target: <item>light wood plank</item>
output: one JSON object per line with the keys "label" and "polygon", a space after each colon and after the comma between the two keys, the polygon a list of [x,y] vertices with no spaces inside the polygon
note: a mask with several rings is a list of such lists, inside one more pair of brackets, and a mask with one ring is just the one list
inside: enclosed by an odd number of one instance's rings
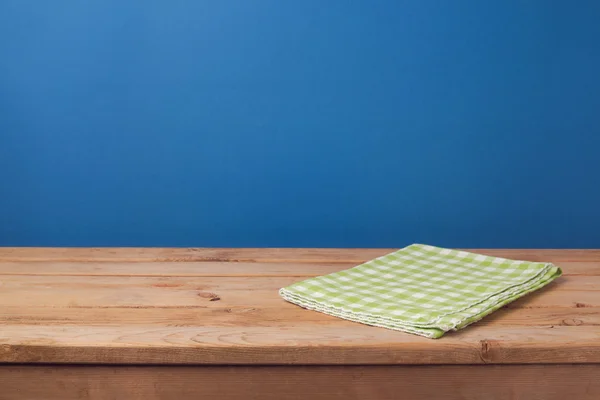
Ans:
{"label": "light wood plank", "polygon": [[[200,327],[207,324],[214,326],[244,326],[293,328],[325,325],[352,328],[356,323],[339,319],[328,315],[285,304],[278,307],[262,307],[240,306],[225,307],[212,302],[210,307],[176,307],[75,307],[13,306],[0,308],[0,326],[17,324],[47,326],[79,325],[96,326],[134,326],[139,325],[147,327]],[[486,325],[511,327],[528,326],[542,326],[550,328],[557,326],[600,326],[600,307],[580,308],[507,308],[499,310],[480,321],[468,329]]]}
{"label": "light wood plank", "polygon": [[559,264],[563,262],[600,262],[600,249],[465,249],[465,251],[469,251],[480,254],[511,259],[541,262],[550,262]]}
{"label": "light wood plank", "polygon": [[567,291],[552,290],[552,287],[547,287],[535,292],[527,295],[505,306],[510,309],[519,308],[546,308],[569,307],[579,308],[600,307],[600,296],[598,291]]}
{"label": "light wood plank", "polygon": [[235,249],[225,248],[38,248],[6,247],[0,249],[0,261],[75,261],[80,262],[93,261],[136,262],[173,261],[177,262],[208,261],[249,262],[329,262],[358,263],[390,253],[397,249],[328,249],[298,248],[239,248]]}
{"label": "light wood plank", "polygon": [[496,311],[478,322],[477,325],[472,325],[471,328],[478,326],[505,326],[509,327],[526,326],[541,326],[551,328],[558,326],[600,326],[600,307],[578,308],[559,307],[551,308],[518,308],[504,308]]}
{"label": "light wood plank", "polygon": [[[34,262],[0,261],[0,275],[25,275],[48,276],[58,275],[79,276],[129,276],[152,277],[239,277],[243,276],[254,277],[267,277],[288,276],[309,277],[323,275],[354,267],[355,263],[323,263],[245,262],[112,262],[46,262],[40,261]],[[590,276],[600,276],[600,262],[559,262],[565,276],[581,275]]]}
{"label": "light wood plank", "polygon": [[546,287],[548,290],[557,291],[593,291],[600,292],[600,276],[561,276]]}
{"label": "light wood plank", "polygon": [[[176,261],[180,262],[201,261],[275,262],[326,262],[359,263],[384,255],[398,249],[325,249],[303,248],[248,248],[244,249],[210,248],[65,248],[5,247],[0,249],[0,261],[68,261],[75,262],[98,261],[131,262]],[[534,249],[465,249],[477,253],[522,260],[556,262],[600,262],[600,250],[550,249],[546,250]]]}
{"label": "light wood plank", "polygon": [[234,305],[257,306],[266,303],[277,306],[285,303],[278,295],[278,289],[304,278],[298,277],[272,277],[262,278],[231,277],[175,278],[117,277],[44,276],[4,276],[0,281],[0,306],[6,307],[11,306],[29,307],[43,305],[49,307],[173,307],[177,306],[188,307],[231,306]]}
{"label": "light wood plank", "polygon": [[494,400],[517,399],[540,400],[597,400],[600,396],[600,365],[517,365],[513,366],[402,366],[387,367],[366,366],[224,367],[179,367],[51,366],[0,366],[0,399],[43,399],[47,400],[86,399],[102,400],[125,399],[131,400],[204,399],[234,400],[251,398],[266,400],[347,400],[360,399],[395,400],[399,399],[426,400],[441,398],[448,400]]}
{"label": "light wood plank", "polygon": [[94,326],[46,326],[43,330],[37,325],[5,325],[0,332],[0,362],[15,363],[82,363],[105,364],[206,364],[230,365],[251,364],[371,365],[404,364],[527,364],[554,363],[600,363],[600,329],[596,326],[517,327],[479,326],[452,333],[439,341],[383,329],[356,324],[351,327],[333,325],[286,328],[249,326],[221,327],[146,327],[124,326],[116,327]]}
{"label": "light wood plank", "polygon": [[[0,307],[34,307],[42,305],[48,307],[90,308],[97,307],[223,307],[241,306],[252,307],[282,307],[286,303],[278,296],[278,289],[304,279],[303,277],[213,277],[185,278],[114,277],[48,276],[4,276],[0,281]],[[600,306],[600,277],[569,276],[561,278],[542,290],[512,304],[512,307],[535,307],[542,306],[575,307]]]}
{"label": "light wood plank", "polygon": [[[0,262],[0,280],[2,275],[67,276],[129,276],[152,277],[277,277],[287,276],[308,277],[323,275],[354,267],[355,263],[292,263],[274,262],[270,263],[262,262],[120,262],[39,262]],[[585,272],[593,272],[593,268],[574,266],[576,271],[585,269]],[[598,275],[600,275],[600,263],[598,263]]]}

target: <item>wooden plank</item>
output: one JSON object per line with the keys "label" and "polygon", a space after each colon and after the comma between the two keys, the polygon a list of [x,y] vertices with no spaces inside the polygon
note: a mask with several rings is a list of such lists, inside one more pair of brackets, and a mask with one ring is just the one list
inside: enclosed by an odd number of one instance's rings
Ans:
{"label": "wooden plank", "polygon": [[[272,307],[268,308],[244,306],[224,307],[216,303],[211,307],[113,307],[84,308],[31,306],[26,308],[16,306],[0,308],[0,326],[17,324],[50,326],[55,325],[118,326],[171,327],[196,327],[208,324],[212,326],[233,326],[282,327],[291,328],[299,326],[327,325],[350,326],[354,323],[320,313],[307,311],[299,307]],[[570,309],[576,312],[567,316],[582,321],[589,325],[600,324],[594,313],[600,308],[589,308],[587,309]],[[559,316],[546,315],[543,319],[556,321]]]}
{"label": "wooden plank", "polygon": [[318,366],[272,367],[266,366],[178,367],[58,366],[0,366],[0,399],[43,399],[48,400],[81,399],[107,400],[118,399],[139,400],[170,399],[207,399],[234,400],[250,398],[268,400],[351,400],[355,399],[394,400],[401,398],[420,400],[442,398],[446,400],[494,400],[517,399],[540,400],[595,400],[600,398],[600,365],[515,365],[511,366],[402,366],[387,367],[369,366]]}
{"label": "wooden plank", "polygon": [[[304,279],[304,277],[196,277],[192,278],[182,277],[173,278],[163,277],[66,276],[3,276],[0,280],[0,306],[35,306],[41,304],[64,307],[124,305],[152,305],[156,306],[177,305],[204,305],[208,301],[215,301],[207,294],[212,293],[223,301],[234,299],[230,305],[258,305],[265,304],[261,298],[278,298],[278,289]],[[596,292],[596,297],[600,299],[600,276],[585,277],[581,276],[564,276],[538,292],[530,295],[555,293],[564,291],[572,292],[572,302],[562,304],[567,307],[585,292]],[[238,303],[241,294],[243,304]]]}
{"label": "wooden plank", "polygon": [[551,287],[547,287],[536,292],[532,293],[505,306],[510,309],[519,308],[546,308],[569,307],[579,308],[596,307],[600,307],[600,294],[596,291],[563,291],[555,290]]}
{"label": "wooden plank", "polygon": [[[278,289],[305,278],[302,277],[204,277],[192,278],[109,277],[53,276],[4,276],[0,281],[0,307],[35,307],[41,305],[49,307],[89,308],[98,307],[195,307],[202,308],[218,306],[223,307],[243,306],[248,307],[283,307],[286,303],[278,296]],[[519,303],[513,303],[512,307],[547,307],[595,307],[600,306],[600,277],[569,276],[561,278],[538,292],[529,295]]]}
{"label": "wooden plank", "polygon": [[593,291],[600,292],[600,276],[562,276],[557,279],[546,288],[555,291]]}
{"label": "wooden plank", "polygon": [[195,261],[261,262],[329,262],[358,263],[390,253],[397,249],[341,249],[283,248],[240,248],[236,249],[224,248],[40,248],[6,247],[0,249],[0,261],[75,261],[79,262],[96,261],[131,262],[143,261],[147,262],[162,261],[190,262]]}
{"label": "wooden plank", "polygon": [[471,327],[487,325],[492,326],[508,326],[512,327],[523,326],[544,326],[550,328],[557,326],[600,326],[600,307],[578,308],[556,307],[554,308],[503,308],[486,317]]}
{"label": "wooden plank", "polygon": [[244,277],[194,278],[99,277],[61,276],[4,276],[0,281],[0,306],[7,307],[11,306],[30,307],[41,305],[52,307],[173,307],[177,306],[192,307],[208,307],[212,305],[227,306],[238,305],[250,306],[263,304],[265,300],[270,304],[278,306],[285,303],[278,295],[278,289],[304,278],[294,277],[286,277],[248,278]]}
{"label": "wooden plank", "polygon": [[464,250],[480,254],[511,259],[541,262],[550,262],[558,264],[562,262],[600,262],[600,249],[468,249]]}
{"label": "wooden plank", "polygon": [[[212,262],[205,262],[0,262],[0,275],[70,276],[129,276],[152,277],[273,277],[287,276],[308,277],[323,275],[354,267],[355,263],[310,263],[222,262]],[[595,268],[586,266],[582,267],[575,266],[574,270],[578,271],[593,272]],[[598,263],[598,275],[600,275],[600,263]]]}
{"label": "wooden plank", "polygon": [[[66,261],[77,262],[96,261],[135,262],[174,261],[181,262],[204,261],[272,262],[326,262],[359,263],[384,255],[398,249],[358,249],[258,248],[237,249],[219,248],[65,248],[5,247],[0,249],[0,261]],[[552,249],[547,250],[531,249],[466,249],[477,253],[522,260],[555,262],[600,262],[600,250],[596,249],[592,250]]]}
{"label": "wooden plank", "polygon": [[[270,277],[165,277],[139,277],[135,276],[127,277],[103,276],[17,276],[9,275],[0,277],[0,303],[10,293],[17,292],[23,290],[46,292],[76,290],[84,290],[88,291],[99,290],[103,292],[114,290],[120,293],[125,289],[129,291],[148,289],[155,291],[176,291],[233,290],[255,291],[268,290],[277,290],[282,287],[303,280],[303,277],[286,276]],[[589,280],[600,281],[600,277],[564,277],[567,287],[573,289],[590,287]]]}
{"label": "wooden plank", "polygon": [[[194,327],[209,324],[213,326],[244,326],[293,328],[324,325],[353,328],[356,323],[343,320],[324,314],[284,304],[280,307],[222,306],[217,302],[205,307],[159,307],[65,307],[29,306],[25,308],[21,306],[0,307],[0,326],[17,324],[47,326],[75,325],[80,324],[88,326],[135,326],[139,325],[147,327]],[[487,325],[511,327],[526,326],[600,326],[600,307],[578,308],[556,307],[558,308],[510,308],[500,309],[468,329],[473,329],[478,326]]]}
{"label": "wooden plank", "polygon": [[[340,263],[330,262],[315,263],[307,262],[301,263],[265,262],[132,262],[46,262],[40,261],[34,262],[0,261],[0,275],[25,275],[48,276],[60,275],[71,276],[129,276],[152,277],[238,277],[243,276],[256,277],[260,276],[265,277],[287,276],[308,277],[323,275],[354,267],[355,263]],[[592,276],[600,276],[600,262],[559,262],[565,276],[581,275]]]}
{"label": "wooden plank", "polygon": [[309,324],[292,328],[249,326],[215,327],[211,326],[185,327],[99,326],[45,326],[43,330],[37,325],[4,325],[0,331],[0,362],[10,363],[157,364],[201,364],[234,365],[258,364],[343,365],[436,364],[521,364],[560,363],[600,363],[600,329],[596,326],[510,327],[488,325],[478,326],[452,333],[442,339],[436,340],[358,324],[347,326]]}

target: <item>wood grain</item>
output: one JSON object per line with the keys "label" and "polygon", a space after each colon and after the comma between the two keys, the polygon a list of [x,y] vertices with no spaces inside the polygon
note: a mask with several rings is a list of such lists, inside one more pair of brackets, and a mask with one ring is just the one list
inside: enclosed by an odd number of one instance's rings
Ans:
{"label": "wood grain", "polygon": [[[197,262],[101,262],[94,261],[82,262],[45,262],[41,261],[33,262],[0,261],[0,275],[66,276],[128,276],[151,277],[273,277],[289,276],[309,277],[322,275],[354,267],[356,263],[324,263],[246,262],[215,262],[211,261]],[[594,268],[574,266],[573,270],[589,273]],[[598,275],[600,275],[600,263],[598,263]]]}
{"label": "wood grain", "polygon": [[[323,275],[354,267],[357,263],[329,262],[305,262],[301,263],[269,262],[228,262],[224,261],[216,262],[212,261],[168,262],[121,262],[91,261],[81,262],[51,261],[47,262],[41,261],[0,261],[0,275],[69,276],[128,276],[151,277],[269,277],[287,276],[308,277]],[[588,276],[600,276],[600,262],[580,262],[566,261],[558,263],[565,276],[583,275]]]}
{"label": "wood grain", "polygon": [[236,400],[241,399],[282,400],[351,400],[355,399],[392,400],[402,399],[423,400],[442,398],[446,400],[495,400],[516,399],[539,400],[597,400],[600,396],[600,365],[517,365],[511,366],[401,366],[388,367],[372,366],[314,366],[272,367],[264,366],[242,367],[191,367],[177,366],[173,367],[57,366],[0,366],[0,400],[41,399],[49,400],[82,399],[102,400],[125,399],[131,400],[202,399]]}
{"label": "wood grain", "polygon": [[[286,303],[274,290],[220,290],[215,293],[219,295],[220,300],[211,302],[209,298],[200,297],[198,293],[213,293],[209,291],[179,290],[164,287],[160,289],[148,287],[130,292],[119,290],[79,290],[75,288],[69,289],[52,290],[48,293],[38,290],[11,291],[12,294],[18,293],[21,297],[9,296],[7,291],[5,296],[0,289],[0,310],[5,307],[21,307],[21,311],[26,314],[29,307],[64,308],[120,308],[129,309],[152,308],[173,308],[178,307],[182,309],[195,308],[239,307],[252,308],[281,308],[290,309],[297,306]],[[511,309],[520,308],[581,308],[600,307],[600,297],[597,291],[556,291],[549,287],[538,292],[530,294],[506,306]],[[61,296],[53,296],[58,292],[62,292]]]}
{"label": "wood grain", "polygon": [[[0,249],[0,261],[75,261],[79,262],[96,261],[128,262],[169,261],[185,262],[202,261],[272,262],[327,262],[360,263],[384,255],[398,249],[337,249],[283,248],[242,248],[238,249],[218,248],[73,248],[5,247]],[[580,262],[600,262],[600,250],[556,249],[543,250],[533,249],[466,249],[477,253],[520,260],[553,262],[557,263],[573,261]]]}
{"label": "wood grain", "polygon": [[326,364],[342,365],[600,363],[600,250],[478,250],[479,253],[538,261],[542,260],[556,262],[566,274],[548,287],[515,302],[465,330],[434,340],[354,323],[299,308],[281,299],[276,290],[299,280],[348,268],[366,260],[387,253],[389,249],[42,249],[0,248],[0,362],[12,363],[159,364],[249,365]]}
{"label": "wood grain", "polygon": [[[88,307],[199,307],[206,308],[226,306],[255,307],[295,307],[284,302],[278,295],[278,289],[304,279],[303,277],[207,277],[185,278],[127,277],[37,276],[1,276],[0,281],[0,307],[33,307],[38,306],[79,308]],[[565,276],[561,278],[547,287],[510,305],[514,308],[525,307],[600,307],[600,277]],[[212,301],[213,294],[219,297],[219,302]]]}
{"label": "wood grain", "polygon": [[[301,308],[285,304],[280,307],[223,306],[216,302],[210,302],[210,306],[185,307],[181,306],[168,307],[144,306],[119,307],[115,306],[95,307],[58,307],[30,306],[25,309],[20,306],[1,307],[0,312],[0,330],[2,325],[35,325],[42,326],[57,325],[115,326],[178,327],[194,327],[209,323],[213,326],[245,326],[290,328],[327,325],[341,327],[355,327],[355,323],[343,320],[317,312],[308,312]],[[600,326],[600,307],[573,308],[563,307],[546,308],[503,308],[475,324],[470,329],[485,325],[507,326]]]}
{"label": "wood grain", "polygon": [[357,324],[353,326],[326,325],[322,326],[312,325],[290,328],[271,326],[238,326],[214,327],[209,325],[192,327],[87,326],[83,325],[47,326],[42,330],[38,325],[3,325],[0,335],[0,362],[22,363],[197,364],[304,364],[308,365],[331,364],[340,365],[433,364],[600,363],[600,331],[597,326],[511,327],[483,325],[450,334],[442,340],[434,340],[383,329]]}
{"label": "wood grain", "polygon": [[329,262],[358,263],[387,254],[398,249],[333,249],[271,248],[267,249],[253,248],[240,248],[236,249],[222,248],[10,248],[0,248],[0,261],[75,261],[79,262],[96,261],[127,262],[161,262],[165,261],[186,262],[220,261],[231,262]]}

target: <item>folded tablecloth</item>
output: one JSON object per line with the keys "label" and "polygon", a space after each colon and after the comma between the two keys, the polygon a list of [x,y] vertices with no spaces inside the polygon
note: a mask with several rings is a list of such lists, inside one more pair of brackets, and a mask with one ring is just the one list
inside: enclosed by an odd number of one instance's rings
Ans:
{"label": "folded tablecloth", "polygon": [[281,289],[280,294],[284,299],[302,307],[360,323],[407,332],[431,338],[439,338],[447,331],[461,329],[513,301],[546,285],[561,275],[561,269],[551,263],[518,261],[419,244],[415,244],[349,269],[305,280]]}

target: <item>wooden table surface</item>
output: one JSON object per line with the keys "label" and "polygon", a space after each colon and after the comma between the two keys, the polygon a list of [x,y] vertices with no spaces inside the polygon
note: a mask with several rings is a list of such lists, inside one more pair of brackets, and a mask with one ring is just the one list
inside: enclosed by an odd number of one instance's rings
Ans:
{"label": "wooden table surface", "polygon": [[[220,399],[246,398],[249,390],[259,398],[287,399],[396,398],[400,383],[415,398],[433,398],[442,389],[449,398],[478,398],[477,382],[499,399],[508,393],[522,393],[526,398],[561,399],[568,393],[570,398],[600,398],[600,293],[600,250],[472,250],[483,254],[518,259],[553,262],[563,269],[564,275],[548,287],[515,302],[470,327],[435,340],[346,321],[315,312],[304,310],[281,299],[277,289],[306,278],[345,269],[389,252],[394,249],[293,249],[35,248],[0,248],[0,399],[25,398],[61,399],[66,398],[185,398],[185,394],[218,395]],[[557,376],[542,388],[534,383],[544,375]],[[38,385],[26,384],[34,379]]]}

